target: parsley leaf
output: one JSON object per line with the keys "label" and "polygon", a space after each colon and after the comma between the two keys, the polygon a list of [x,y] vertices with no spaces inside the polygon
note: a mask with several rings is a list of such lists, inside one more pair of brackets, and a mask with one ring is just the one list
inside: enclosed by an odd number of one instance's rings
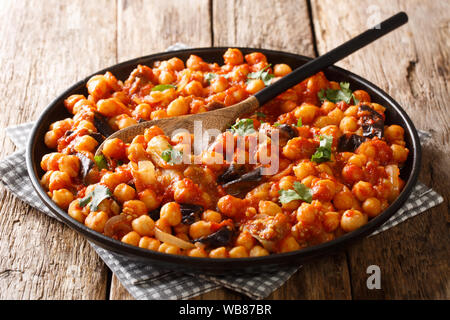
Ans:
{"label": "parsley leaf", "polygon": [[320,145],[314,154],[312,155],[311,160],[314,161],[318,163],[325,162],[331,160],[331,148],[333,140],[333,136],[322,135],[324,136],[320,136]]}
{"label": "parsley leaf", "polygon": [[230,131],[238,135],[242,136],[246,136],[255,132],[253,120],[251,119],[242,119],[238,121],[232,126],[231,127]]}
{"label": "parsley leaf", "polygon": [[94,156],[94,160],[99,170],[106,169],[108,168],[107,162],[105,157],[102,155],[96,155],[98,156]]}
{"label": "parsley leaf", "polygon": [[341,101],[345,101],[346,103],[350,103],[351,99],[353,96],[352,92],[350,89],[350,84],[347,82],[341,82],[340,85],[341,88],[337,90],[331,89],[324,90],[324,89],[318,92],[318,96],[321,102],[327,100],[331,102],[336,103]]}
{"label": "parsley leaf", "polygon": [[311,203],[313,194],[311,189],[308,188],[303,184],[299,182],[294,182],[294,189],[283,190],[279,190],[279,200],[282,204],[290,202],[296,200],[301,200],[306,202]]}
{"label": "parsley leaf", "polygon": [[181,163],[182,157],[182,152],[172,148],[173,147],[170,147],[162,152],[161,157],[164,161],[170,164],[177,164]]}
{"label": "parsley leaf", "polygon": [[269,68],[272,65],[270,64],[266,66],[266,67],[259,71],[250,73],[247,75],[248,81],[247,79],[247,83],[251,80],[257,80],[259,79],[263,81],[266,86],[270,85],[271,80],[275,77],[272,73],[271,75],[268,70],[266,72],[265,70]]}
{"label": "parsley leaf", "polygon": [[276,127],[277,127],[281,125],[280,123],[276,122],[271,126]]}
{"label": "parsley leaf", "polygon": [[211,81],[219,77],[220,76],[224,77],[226,79],[230,78],[228,74],[223,74],[219,75],[215,73],[213,73],[209,72],[211,73],[206,73],[204,76],[205,81],[209,84],[211,83]]}
{"label": "parsley leaf", "polygon": [[150,90],[153,91],[163,91],[167,89],[174,88],[172,89],[176,89],[176,86],[175,85],[167,84],[159,84],[161,85],[157,85]]}
{"label": "parsley leaf", "polygon": [[352,94],[352,97],[354,101],[354,104],[357,105],[360,103],[360,100],[356,99],[357,98],[353,95],[355,94]]}
{"label": "parsley leaf", "polygon": [[297,122],[297,127],[302,127],[302,118],[299,118]]}
{"label": "parsley leaf", "polygon": [[264,118],[266,118],[266,115],[264,113],[260,112],[256,112],[257,117]]}
{"label": "parsley leaf", "polygon": [[105,199],[112,197],[112,194],[110,190],[105,186],[101,185],[97,185],[92,192],[87,195],[83,198],[79,200],[79,204],[81,207],[85,207],[88,203],[92,203],[90,205],[90,211],[97,211],[99,204]]}

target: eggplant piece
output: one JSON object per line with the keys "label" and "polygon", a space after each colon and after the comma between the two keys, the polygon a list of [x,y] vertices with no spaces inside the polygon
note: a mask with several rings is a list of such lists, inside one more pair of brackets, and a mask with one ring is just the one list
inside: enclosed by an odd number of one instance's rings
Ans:
{"label": "eggplant piece", "polygon": [[232,163],[225,172],[220,175],[217,179],[217,183],[222,184],[224,184],[233,181],[237,179],[244,174],[245,174],[246,170],[246,166],[241,164]]}
{"label": "eggplant piece", "polygon": [[359,108],[358,113],[361,114],[362,126],[363,132],[363,136],[369,138],[374,138],[375,136],[381,139],[384,133],[384,121],[383,116],[371,108],[367,105],[360,105]]}
{"label": "eggplant piece", "polygon": [[278,131],[279,129],[280,137],[280,145],[282,144],[281,141],[286,141],[286,143],[284,143],[284,145],[291,139],[298,136],[298,132],[293,126],[286,124],[282,124],[277,127]]}
{"label": "eggplant piece", "polygon": [[194,240],[195,242],[199,242],[204,244],[208,246],[215,247],[227,246],[230,245],[233,239],[234,233],[230,226],[224,226],[215,232],[207,236]]}
{"label": "eggplant piece", "polygon": [[201,214],[204,210],[202,206],[193,204],[180,204],[179,203],[182,216],[182,223],[187,225],[191,225],[192,224],[196,221],[200,219]]}
{"label": "eggplant piece", "polygon": [[106,138],[111,135],[114,131],[108,123],[105,117],[99,113],[97,111],[94,115],[94,126],[97,128],[98,132],[102,134]]}
{"label": "eggplant piece", "polygon": [[83,183],[85,183],[85,180],[89,172],[92,168],[94,166],[94,162],[85,155],[81,153],[76,153],[75,156],[77,156],[80,161],[80,172],[82,179]]}
{"label": "eggplant piece", "polygon": [[243,196],[249,191],[262,181],[262,167],[259,167],[249,172],[236,179],[222,185],[222,186],[227,194],[238,197]]}
{"label": "eggplant piece", "polygon": [[101,134],[97,132],[93,132],[89,134],[92,137],[99,143],[99,146],[105,139],[105,137]]}
{"label": "eggplant piece", "polygon": [[344,134],[339,138],[338,142],[337,151],[340,152],[353,152],[358,148],[360,144],[361,144],[368,139],[367,138],[356,134]]}
{"label": "eggplant piece", "polygon": [[148,214],[150,217],[151,218],[155,221],[157,221],[160,217],[160,212],[161,208],[158,208],[153,210],[149,212],[148,213]]}

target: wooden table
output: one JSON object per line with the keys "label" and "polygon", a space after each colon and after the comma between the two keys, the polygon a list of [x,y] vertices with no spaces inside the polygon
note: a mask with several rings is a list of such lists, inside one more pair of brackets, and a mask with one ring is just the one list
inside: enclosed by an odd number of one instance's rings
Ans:
{"label": "wooden table", "polygon": [[[378,84],[400,102],[419,129],[427,130],[433,134],[433,141],[425,148],[420,179],[445,197],[445,203],[386,232],[359,242],[344,250],[308,263],[284,285],[272,294],[268,299],[359,299],[450,298],[449,265],[449,236],[450,140],[448,93],[449,73],[450,3],[446,1],[402,0],[396,1],[358,0],[285,0],[281,1],[257,0],[240,1],[206,0],[175,1],[143,0],[32,0],[0,0],[0,64],[2,68],[0,94],[0,127],[35,120],[48,103],[71,84],[100,69],[131,58],[161,51],[175,42],[183,42],[193,47],[206,46],[248,46],[278,49],[311,56],[321,54],[394,13],[403,9],[411,16],[408,25],[346,59],[338,64]],[[84,239],[69,228],[22,203],[2,187],[0,195],[0,299],[132,299]],[[381,290],[368,290],[366,268],[373,263],[381,268]],[[243,299],[239,295],[223,288],[203,295],[197,299]],[[1,158],[15,151],[3,129],[0,134]]]}

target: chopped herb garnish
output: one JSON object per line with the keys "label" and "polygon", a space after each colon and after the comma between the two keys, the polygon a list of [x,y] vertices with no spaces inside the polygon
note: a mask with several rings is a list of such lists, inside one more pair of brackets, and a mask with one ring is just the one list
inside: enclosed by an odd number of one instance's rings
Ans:
{"label": "chopped herb garnish", "polygon": [[264,113],[260,112],[256,112],[257,117],[264,118],[266,118],[266,115]]}
{"label": "chopped herb garnish", "polygon": [[246,136],[255,132],[253,120],[251,119],[242,119],[238,121],[232,127],[231,125],[230,131],[234,133],[235,134],[242,136]]}
{"label": "chopped herb garnish", "polygon": [[270,85],[271,80],[275,77],[272,73],[271,75],[268,70],[266,72],[265,70],[269,68],[272,65],[270,64],[266,66],[266,67],[259,71],[250,73],[247,75],[248,81],[247,79],[247,83],[251,80],[257,80],[259,79],[263,81],[266,86]]}
{"label": "chopped herb garnish", "polygon": [[214,73],[206,73],[204,76],[205,81],[209,84],[211,83],[211,81],[219,77],[220,76],[221,76],[227,79],[229,78],[229,75],[227,74],[223,74],[219,75]]}
{"label": "chopped herb garnish", "polygon": [[271,126],[276,127],[277,127],[281,125],[280,123],[276,122]]}
{"label": "chopped herb garnish", "polygon": [[322,135],[324,136],[320,136],[320,145],[314,154],[312,155],[311,160],[318,163],[325,162],[331,160],[331,149],[333,140],[333,136]]}
{"label": "chopped herb garnish", "polygon": [[175,85],[167,84],[161,84],[159,85],[155,85],[157,86],[153,87],[151,91],[163,91],[167,89],[172,89],[170,88],[176,89],[176,86]]}
{"label": "chopped herb garnish", "polygon": [[97,211],[99,204],[105,199],[112,197],[112,194],[110,190],[105,186],[101,185],[97,185],[92,192],[91,192],[83,198],[79,200],[79,204],[81,207],[85,207],[89,202],[90,204],[90,211]]}
{"label": "chopped herb garnish", "polygon": [[354,101],[354,104],[357,105],[360,103],[360,100],[356,99],[353,93],[352,96],[352,97]]}
{"label": "chopped herb garnish", "polygon": [[165,162],[172,164],[176,164],[181,163],[182,157],[182,152],[171,147],[162,152],[161,157]]}
{"label": "chopped herb garnish", "polygon": [[108,169],[108,167],[106,159],[103,155],[96,155],[98,156],[94,156],[94,159],[95,163],[99,170],[106,169]]}
{"label": "chopped herb garnish", "polygon": [[299,118],[297,122],[297,127],[302,127],[302,118]]}
{"label": "chopped herb garnish", "polygon": [[282,204],[291,202],[292,201],[297,200],[301,200],[306,202],[311,203],[313,194],[311,189],[308,188],[303,184],[299,182],[294,182],[293,189],[283,190],[279,190],[279,200]]}
{"label": "chopped herb garnish", "polygon": [[350,89],[350,84],[347,82],[341,82],[340,85],[341,88],[337,90],[331,89],[324,90],[323,88],[319,93],[318,91],[318,96],[321,102],[325,101],[326,100],[336,103],[341,101],[345,101],[346,103],[350,103],[351,99],[353,96],[352,92]]}

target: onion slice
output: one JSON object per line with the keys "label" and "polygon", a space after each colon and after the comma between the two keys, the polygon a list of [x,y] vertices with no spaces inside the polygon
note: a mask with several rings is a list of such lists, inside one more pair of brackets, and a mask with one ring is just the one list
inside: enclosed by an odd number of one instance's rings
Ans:
{"label": "onion slice", "polygon": [[156,227],[155,228],[155,236],[159,241],[173,245],[178,247],[182,249],[190,249],[195,248],[195,245],[163,231]]}

